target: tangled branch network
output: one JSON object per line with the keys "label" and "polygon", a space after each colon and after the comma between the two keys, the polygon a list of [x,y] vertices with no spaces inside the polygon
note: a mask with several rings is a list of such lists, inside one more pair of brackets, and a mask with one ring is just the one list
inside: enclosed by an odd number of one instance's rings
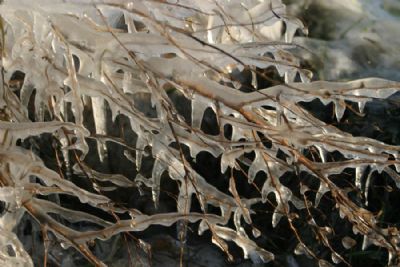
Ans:
{"label": "tangled branch network", "polygon": [[[353,246],[378,246],[386,251],[388,265],[399,264],[399,228],[379,221],[379,215],[371,211],[368,195],[371,177],[387,176],[397,190],[400,185],[399,147],[366,137],[352,135],[320,119],[307,108],[307,103],[318,101],[332,107],[336,121],[340,122],[347,111],[362,117],[366,103],[388,98],[400,90],[400,83],[374,78],[345,82],[312,81],[312,73],[302,67],[301,60],[290,51],[303,48],[291,42],[295,34],[308,34],[301,20],[286,15],[286,6],[279,0],[145,0],[141,1],[5,0],[0,4],[1,26],[0,147],[0,262],[13,266],[33,266],[38,256],[33,256],[26,240],[15,229],[29,221],[40,229],[38,238],[42,240],[45,264],[57,260],[52,253],[52,241],[57,241],[65,249],[71,247],[97,266],[107,266],[107,260],[89,245],[104,242],[116,236],[145,231],[152,225],[170,226],[177,223],[178,238],[183,248],[189,241],[188,228],[196,229],[200,235],[207,232],[212,242],[225,252],[230,261],[236,257],[229,251],[233,243],[241,248],[243,257],[257,263],[265,263],[278,258],[271,233],[282,228],[289,232],[292,238],[288,247],[294,254],[307,256],[322,266],[339,263],[350,264],[345,252]],[[173,208],[163,209],[159,199],[166,191],[165,184],[176,187]],[[113,158],[130,163],[121,168],[104,168]],[[207,171],[200,158],[206,157],[216,163],[217,171]],[[142,198],[155,207],[142,209],[137,203]],[[121,120],[127,121],[124,130],[114,134]],[[321,208],[329,207],[329,214],[321,216]],[[125,200],[134,195],[133,202]]]}

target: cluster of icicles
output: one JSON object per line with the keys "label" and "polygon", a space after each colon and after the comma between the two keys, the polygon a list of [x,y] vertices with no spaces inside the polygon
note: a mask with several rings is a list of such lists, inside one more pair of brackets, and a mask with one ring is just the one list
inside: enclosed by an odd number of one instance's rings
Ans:
{"label": "cluster of icicles", "polygon": [[[0,6],[2,37],[0,105],[2,120],[0,124],[0,200],[8,205],[0,218],[0,260],[18,266],[33,266],[32,260],[13,231],[26,211],[46,232],[50,232],[65,245],[75,247],[93,264],[104,266],[88,248],[88,242],[98,239],[105,240],[124,231],[143,231],[151,225],[169,226],[180,221],[199,222],[199,234],[209,230],[212,234],[212,242],[228,253],[228,241],[242,248],[244,256],[256,263],[272,261],[275,255],[253,241],[263,232],[252,225],[252,218],[257,215],[251,206],[266,202],[272,193],[276,202],[271,223],[275,228],[284,217],[291,223],[296,220],[296,212],[319,204],[321,197],[330,190],[342,218],[352,223],[354,233],[364,235],[364,247],[371,244],[387,248],[390,262],[395,262],[399,250],[394,228],[379,228],[373,214],[352,202],[344,191],[331,181],[330,176],[340,174],[347,168],[355,168],[355,185],[363,189],[362,176],[369,165],[369,173],[385,172],[400,186],[398,156],[399,148],[372,139],[352,136],[317,119],[298,103],[318,99],[325,104],[334,103],[336,119],[340,122],[349,101],[357,103],[361,114],[367,101],[379,98],[387,98],[399,90],[400,84],[373,78],[346,83],[310,82],[311,73],[300,68],[300,61],[287,51],[296,46],[290,43],[296,31],[307,32],[300,21],[285,14],[285,7],[280,0],[192,0],[170,1],[153,0],[135,1],[21,0],[5,0]],[[89,191],[79,187],[53,170],[49,169],[35,153],[19,146],[20,140],[45,133],[52,133],[60,141],[65,166],[73,172],[86,174],[94,184],[98,181],[111,183],[107,190],[116,190],[120,187],[146,187],[151,189],[154,203],[158,205],[161,176],[165,173],[179,184],[176,212],[147,215],[137,210],[128,210],[132,219],[113,222],[76,210],[68,209],[46,196],[67,194],[92,207],[114,214],[127,213],[128,209],[116,207],[110,199],[103,195],[101,186]],[[106,107],[110,107],[113,122],[117,116],[126,116],[137,137],[135,151],[126,150],[124,154],[138,171],[137,177],[98,173],[83,162],[89,153],[98,153],[101,160],[107,153],[106,142],[116,142],[107,136]],[[203,150],[220,159],[222,174],[246,166],[248,182],[252,183],[258,173],[264,172],[264,181],[258,198],[246,199],[237,192],[235,177],[230,177],[229,192],[220,191],[194,170],[178,147],[186,145],[193,160]],[[297,193],[281,183],[279,178],[288,173],[308,172],[320,185],[313,201],[305,200],[304,195],[309,189],[304,183]],[[274,66],[286,83],[259,89],[259,70]],[[321,234],[320,242],[331,250],[334,264],[346,260],[329,245],[330,228],[310,220],[308,224]],[[178,111],[168,92],[168,88],[191,101],[191,118],[188,122]],[[219,135],[210,135],[201,130],[204,113],[209,107],[215,113],[220,131]],[[255,92],[247,93],[240,91],[239,73],[245,69],[252,73],[251,85]],[[299,238],[295,252],[316,258],[323,267],[329,264],[328,259],[321,259]],[[145,150],[150,150],[154,163],[151,176],[141,175],[141,168]],[[67,226],[80,221],[90,222],[99,226],[90,231],[82,232]],[[91,105],[95,124],[94,130],[85,125],[84,108]],[[90,151],[86,142],[91,135],[89,130],[102,137],[97,139],[97,151]],[[312,147],[318,151],[319,160],[311,161],[301,152]],[[344,156],[341,162],[329,162],[327,155],[336,150]],[[191,211],[191,197],[197,196],[202,212]],[[25,75],[22,84],[12,84],[13,76],[17,71]],[[346,236],[342,241],[345,248],[353,247],[355,240]],[[206,213],[210,205],[221,209],[220,215]],[[229,138],[224,132],[228,124],[232,132]],[[247,233],[243,224],[251,226],[252,234]],[[255,157],[251,161],[245,154],[254,152]],[[28,106],[34,93],[34,108]],[[50,214],[56,214],[63,219],[58,220]],[[73,154],[78,156],[75,161],[70,160]]]}

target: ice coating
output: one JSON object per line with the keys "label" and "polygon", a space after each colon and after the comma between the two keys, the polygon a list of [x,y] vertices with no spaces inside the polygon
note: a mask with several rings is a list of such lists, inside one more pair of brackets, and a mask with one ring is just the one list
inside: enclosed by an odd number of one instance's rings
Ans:
{"label": "ice coating", "polygon": [[[348,107],[346,102],[355,102],[362,113],[367,102],[388,97],[399,91],[399,83],[375,78],[368,78],[350,82],[310,82],[310,73],[300,68],[300,60],[287,51],[297,46],[290,43],[297,29],[305,30],[301,22],[285,15],[285,6],[279,0],[215,1],[210,0],[180,1],[142,1],[134,4],[126,1],[49,1],[6,0],[0,7],[0,13],[7,28],[1,64],[5,70],[0,99],[0,107],[8,112],[5,121],[0,121],[0,148],[2,183],[0,198],[22,212],[27,212],[57,236],[65,248],[71,246],[77,249],[93,263],[104,267],[90,251],[86,242],[96,239],[106,239],[125,231],[143,231],[153,224],[168,226],[181,221],[200,222],[199,232],[210,230],[213,242],[224,250],[229,248],[226,242],[232,241],[242,248],[245,257],[257,264],[274,260],[274,255],[258,245],[246,232],[249,226],[255,239],[263,234],[253,224],[254,204],[266,205],[270,192],[274,195],[272,226],[277,228],[281,220],[296,221],[296,211],[303,212],[307,205],[317,208],[323,196],[328,192],[339,201],[336,208],[343,218],[351,222],[356,233],[365,235],[364,245],[374,244],[388,249],[390,257],[394,257],[393,247],[397,246],[396,241],[388,241],[389,231],[380,231],[370,212],[356,205],[332,180],[334,175],[342,174],[346,168],[355,169],[354,184],[361,190],[368,165],[371,173],[387,173],[399,188],[398,147],[369,138],[353,136],[321,121],[301,106],[300,102],[320,101],[326,105],[333,102],[336,121],[341,122]],[[134,179],[117,174],[100,173],[83,163],[74,165],[73,173],[89,179],[92,191],[81,188],[48,167],[38,157],[16,145],[22,140],[48,133],[52,134],[61,142],[64,165],[68,170],[76,155],[82,162],[88,153],[86,138],[96,139],[100,161],[105,161],[107,153],[105,142],[124,143],[107,136],[108,110],[113,124],[118,116],[126,116],[135,135],[135,152],[125,150],[126,158],[135,163],[138,173]],[[36,197],[66,194],[95,209],[127,211],[113,206],[105,191],[144,186],[150,188],[154,205],[159,206],[162,176],[178,184],[179,194],[175,213],[147,215],[131,210],[131,220],[110,222],[96,216],[64,208],[56,203]],[[260,176],[260,189],[256,196],[249,199],[242,196],[235,177],[230,178],[228,192],[223,192],[208,182],[239,171],[251,186]],[[207,152],[220,161],[221,176],[203,177],[192,167],[201,152]],[[299,176],[301,172],[307,173],[319,185],[312,204],[303,198],[312,189],[302,184],[300,191],[283,183],[288,174]],[[81,233],[52,218],[53,213],[72,223],[83,221],[94,223],[102,229]],[[273,67],[284,83],[274,83],[264,89],[257,79],[261,76],[258,70]],[[206,108],[211,108],[218,122],[219,133],[211,136],[202,131]],[[250,71],[250,93],[241,92],[242,83],[231,71]],[[25,74],[17,97],[7,84],[17,70]],[[19,242],[9,241],[18,257],[12,260],[32,264]],[[1,216],[1,225],[15,225],[19,216]],[[142,160],[149,157],[155,160],[148,175],[139,174],[146,167]],[[88,109],[93,112],[94,130],[87,125],[84,118]],[[184,97],[190,104],[186,111],[178,111],[184,104],[173,100],[174,96]],[[202,213],[192,212],[192,197],[197,197]],[[311,250],[300,242],[296,252],[312,255]],[[215,206],[222,215],[207,214],[207,206]],[[343,259],[333,251],[330,258],[335,264]],[[334,163],[329,155],[338,152],[342,160]],[[6,230],[9,240],[15,240],[10,228]],[[323,235],[323,245],[329,244],[328,235]],[[320,260],[320,266],[330,266],[326,260]],[[364,196],[368,194],[369,183],[365,183]],[[294,83],[298,74],[303,83]],[[31,176],[39,179],[40,183],[30,181]],[[233,218],[234,227],[229,226],[229,218]],[[326,228],[313,225],[319,232]],[[100,186],[100,182],[106,182],[112,186]],[[190,151],[187,155],[179,145]]]}

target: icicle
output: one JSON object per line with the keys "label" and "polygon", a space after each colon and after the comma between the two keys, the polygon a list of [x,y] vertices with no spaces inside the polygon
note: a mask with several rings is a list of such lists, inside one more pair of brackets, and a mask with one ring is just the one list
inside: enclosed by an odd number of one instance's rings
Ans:
{"label": "icicle", "polygon": [[328,154],[326,150],[322,147],[324,146],[316,146],[317,150],[318,149],[321,159],[322,163],[328,162],[327,161],[327,154]]}
{"label": "icicle", "polygon": [[[362,190],[362,182],[361,180],[363,176],[365,171],[367,168],[367,166],[357,166],[355,169],[355,183],[356,187],[360,190]],[[356,157],[355,159],[357,159]]]}
{"label": "icicle", "polygon": [[356,245],[356,242],[353,238],[346,236],[342,238],[342,244],[345,249],[349,249]]}
{"label": "icicle", "polygon": [[251,165],[250,166],[248,171],[248,175],[249,179],[248,182],[251,183],[253,182],[256,175],[259,171],[265,171],[263,172],[267,173],[267,167],[265,163],[265,160],[262,155],[262,152],[256,150],[255,154],[256,154],[255,158]]}
{"label": "icicle", "polygon": [[267,176],[267,178],[263,185],[261,193],[262,197],[263,204],[264,203],[265,203],[270,192],[274,192],[275,190],[271,183],[271,178]]}
{"label": "icicle", "polygon": [[366,235],[364,235],[363,238],[362,246],[362,250],[365,251],[371,244],[369,237]]}
{"label": "icicle", "polygon": [[236,159],[248,151],[244,150],[245,149],[235,149],[237,150],[228,151],[222,154],[221,161],[221,173],[225,173],[228,167],[234,168],[236,164]]}
{"label": "icicle", "polygon": [[205,232],[204,231],[208,230],[208,226],[207,221],[203,220],[201,220],[201,221],[198,228],[198,234],[201,235]]}
{"label": "icicle", "polygon": [[310,254],[308,249],[304,244],[300,243],[299,242],[294,250],[294,253],[297,255],[305,255],[306,257],[310,259],[312,258],[311,254]]}
{"label": "icicle", "polygon": [[192,127],[198,129],[200,129],[203,118],[204,113],[207,108],[211,106],[215,110],[214,104],[210,103],[210,100],[204,97],[197,94],[194,94],[192,98],[192,111],[191,115],[192,121]]}
{"label": "icicle", "polygon": [[60,143],[61,143],[62,148],[61,152],[62,150],[63,159],[66,171],[66,175],[67,179],[71,180],[71,176],[72,174],[70,161],[69,154],[69,150],[65,148],[67,148],[69,144],[68,140],[63,133],[62,133],[60,137],[59,138]]}
{"label": "icicle", "polygon": [[[106,117],[105,104],[103,99],[98,97],[93,97],[92,100],[92,105],[94,121],[95,124],[96,134],[102,135],[106,135],[107,134],[106,127],[107,129],[106,121]],[[107,156],[107,148],[105,143],[99,140],[97,140],[97,145],[99,157],[100,161],[103,162]]]}
{"label": "icicle", "polygon": [[284,215],[284,204],[278,201],[278,205],[277,206],[274,210],[272,218],[272,227],[275,228],[279,222],[280,220]]}
{"label": "icicle", "polygon": [[219,38],[220,38],[222,29],[218,27],[217,28],[213,28],[217,25],[219,25],[223,23],[219,17],[220,16],[213,15],[215,16],[210,16],[208,17],[207,34],[207,39],[210,44],[212,44],[216,43]]}
{"label": "icicle", "polygon": [[145,138],[144,133],[138,133],[138,135],[136,143],[136,164],[136,169],[139,170],[140,170],[145,147],[147,146],[147,142]]}
{"label": "icicle", "polygon": [[238,246],[242,248],[244,254],[244,258],[250,258],[254,264],[261,263],[266,263],[270,261],[274,260],[274,255],[271,253],[257,246],[255,242],[251,240],[246,237],[238,235],[236,232],[228,228],[215,225],[214,228],[214,232],[221,238],[225,240],[235,242]]}
{"label": "icicle", "polygon": [[322,197],[325,193],[330,191],[329,187],[328,186],[325,182],[321,181],[320,184],[320,185],[315,198],[315,206],[316,208],[319,204]]}
{"label": "icicle", "polygon": [[313,77],[313,72],[308,70],[298,70],[298,71],[300,75],[301,80],[303,83],[307,83],[310,82]]}
{"label": "icicle", "polygon": [[[400,171],[400,165],[399,163],[395,163],[394,165],[397,172],[399,173]],[[400,160],[399,153],[394,153],[393,155],[396,161],[399,161]]]}
{"label": "icicle", "polygon": [[257,238],[261,236],[261,231],[258,229],[254,227],[252,229],[252,233],[255,238]]}
{"label": "icicle", "polygon": [[256,73],[257,69],[257,68],[255,67],[251,69],[251,74],[252,78],[251,79],[251,83],[252,87],[256,90],[258,89],[257,72]]}
{"label": "icicle", "polygon": [[300,243],[299,242],[295,248],[294,253],[297,255],[301,255],[305,254],[305,248],[303,244]]}
{"label": "icicle", "polygon": [[155,160],[152,172],[152,176],[151,178],[153,182],[152,187],[152,196],[155,208],[157,209],[158,208],[159,200],[160,188],[161,176],[166,169],[165,165],[162,163],[160,159],[156,158],[156,160]]}
{"label": "icicle", "polygon": [[366,101],[361,101],[357,102],[358,104],[359,112],[362,113],[364,112],[365,104],[366,106]]}
{"label": "icicle", "polygon": [[327,261],[322,259],[321,258],[318,262],[318,266],[321,267],[332,267],[334,266]]}
{"label": "icicle", "polygon": [[136,33],[137,31],[137,30],[134,24],[133,17],[134,16],[130,15],[132,14],[126,11],[123,11],[123,12],[125,23],[126,24],[128,29],[128,33]]}
{"label": "icicle", "polygon": [[308,191],[310,191],[310,188],[306,185],[302,183],[300,187],[300,191],[301,195],[303,195]]}
{"label": "icicle", "polygon": [[123,75],[122,88],[124,93],[130,93],[131,91],[130,85],[132,80],[132,73],[128,72],[124,72]]}
{"label": "icicle", "polygon": [[335,104],[335,113],[337,121],[338,121],[339,123],[342,118],[346,109],[345,102],[342,100],[338,100],[334,102]]}
{"label": "icicle", "polygon": [[338,254],[336,252],[332,252],[331,254],[331,258],[333,263],[338,264],[341,262],[342,262],[342,257]]}

